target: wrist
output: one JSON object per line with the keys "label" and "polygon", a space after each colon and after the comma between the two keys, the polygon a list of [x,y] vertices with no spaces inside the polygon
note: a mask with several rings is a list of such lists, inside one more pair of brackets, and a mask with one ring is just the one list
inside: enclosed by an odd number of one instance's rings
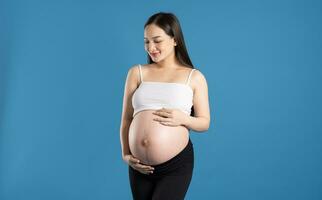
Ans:
{"label": "wrist", "polygon": [[127,158],[123,159],[123,160],[125,164],[129,164],[129,160],[130,159]]}
{"label": "wrist", "polygon": [[188,115],[185,117],[184,124],[182,124],[188,128],[190,127],[191,117],[192,116]]}
{"label": "wrist", "polygon": [[128,162],[129,158],[131,155],[132,154],[126,154],[122,156],[122,158],[124,162]]}

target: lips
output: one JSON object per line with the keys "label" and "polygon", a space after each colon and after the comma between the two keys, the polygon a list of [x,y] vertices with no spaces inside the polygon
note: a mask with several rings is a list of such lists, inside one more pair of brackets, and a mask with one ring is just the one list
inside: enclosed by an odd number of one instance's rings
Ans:
{"label": "lips", "polygon": [[153,57],[155,57],[159,55],[158,51],[157,53],[151,53],[149,54]]}

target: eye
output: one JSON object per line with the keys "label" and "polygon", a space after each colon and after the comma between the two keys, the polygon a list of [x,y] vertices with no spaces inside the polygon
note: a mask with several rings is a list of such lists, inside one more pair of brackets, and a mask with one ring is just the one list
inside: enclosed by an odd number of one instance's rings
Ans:
{"label": "eye", "polygon": [[[161,43],[163,41],[154,41],[154,43]],[[144,41],[145,44],[148,44],[150,42],[148,41]]]}

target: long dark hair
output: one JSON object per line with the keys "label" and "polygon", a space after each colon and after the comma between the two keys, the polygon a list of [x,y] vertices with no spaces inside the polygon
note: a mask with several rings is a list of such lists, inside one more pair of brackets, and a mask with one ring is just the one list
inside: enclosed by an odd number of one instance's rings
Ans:
{"label": "long dark hair", "polygon": [[[172,13],[159,12],[151,16],[147,21],[144,26],[145,29],[147,25],[153,24],[164,30],[164,32],[175,40],[177,45],[175,47],[175,55],[179,62],[181,64],[185,66],[190,68],[194,68],[187,51],[186,46],[184,41],[184,37],[182,31],[178,18]],[[154,62],[149,55],[148,53],[147,55],[147,60],[149,64],[155,63]],[[194,109],[192,106],[191,116],[194,116]]]}

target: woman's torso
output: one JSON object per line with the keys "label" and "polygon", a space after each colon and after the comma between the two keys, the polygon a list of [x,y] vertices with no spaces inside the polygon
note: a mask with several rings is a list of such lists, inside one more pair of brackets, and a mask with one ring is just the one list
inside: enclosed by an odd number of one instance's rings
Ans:
{"label": "woman's torso", "polygon": [[[170,104],[174,107],[186,108],[181,110],[187,114],[190,114],[190,108],[192,105],[192,100],[193,92],[189,85],[188,86],[192,70],[190,72],[186,84],[170,84],[158,82],[152,82],[144,83],[141,66],[139,66],[140,70],[140,75],[142,87],[138,90],[136,96],[133,95],[134,115],[129,130],[129,145],[132,155],[137,158],[143,163],[149,165],[156,165],[164,162],[170,159],[182,151],[187,144],[189,139],[189,130],[184,126],[167,126],[153,120],[155,118],[159,116],[152,114],[156,109],[153,108],[168,104],[158,104],[161,102]],[[169,96],[168,99],[163,96]],[[174,100],[180,100],[176,103]],[[153,83],[161,83],[157,85]],[[149,93],[155,93],[152,95]]]}

